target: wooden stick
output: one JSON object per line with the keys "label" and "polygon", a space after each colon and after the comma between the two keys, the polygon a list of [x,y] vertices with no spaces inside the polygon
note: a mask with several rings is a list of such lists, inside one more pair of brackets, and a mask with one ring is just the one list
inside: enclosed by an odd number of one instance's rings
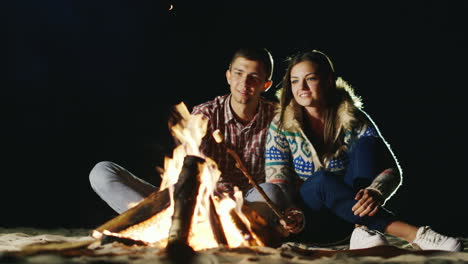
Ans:
{"label": "wooden stick", "polygon": [[[289,219],[286,218],[266,194],[264,191],[253,178],[248,172],[243,163],[235,151],[226,146],[227,152],[235,159],[236,163],[236,167],[240,169],[243,174],[247,177],[249,181],[257,190],[265,200],[267,204],[279,218],[287,223],[289,223]],[[215,130],[212,135],[217,143],[221,143],[224,139],[219,130]]]}

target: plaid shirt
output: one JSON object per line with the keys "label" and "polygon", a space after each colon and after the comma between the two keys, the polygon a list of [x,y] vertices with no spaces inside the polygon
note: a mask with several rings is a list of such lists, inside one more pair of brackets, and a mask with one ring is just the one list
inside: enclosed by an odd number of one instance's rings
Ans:
{"label": "plaid shirt", "polygon": [[[251,175],[259,184],[265,182],[265,152],[266,134],[270,123],[274,115],[275,106],[273,102],[269,102],[263,98],[260,98],[257,113],[249,124],[245,125],[236,120],[230,106],[230,100],[231,96],[229,95],[219,96],[213,100],[198,105],[193,108],[192,114],[201,114],[209,119],[206,135],[202,141],[200,148],[202,153],[214,160],[222,174],[219,183],[222,185],[230,186],[234,185],[239,187],[244,193],[252,187],[249,183],[247,178],[235,165],[235,161],[226,150],[226,146],[235,151],[243,162],[245,167]],[[224,142],[220,144],[216,142],[211,134],[218,128],[224,137]]]}

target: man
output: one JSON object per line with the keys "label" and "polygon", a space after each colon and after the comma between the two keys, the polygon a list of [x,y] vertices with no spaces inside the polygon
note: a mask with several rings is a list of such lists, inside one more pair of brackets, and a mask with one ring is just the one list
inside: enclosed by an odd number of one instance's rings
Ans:
{"label": "man", "polygon": [[[247,170],[258,183],[263,183],[265,179],[264,166],[264,150],[267,128],[274,115],[275,105],[262,98],[261,94],[269,89],[272,85],[273,59],[269,51],[262,48],[241,48],[236,51],[226,72],[226,78],[230,88],[230,93],[217,97],[211,101],[198,105],[193,108],[192,114],[201,114],[209,120],[207,132],[200,146],[202,153],[216,161],[221,174],[218,187],[222,190],[231,190],[233,186],[238,186],[244,193],[246,201],[254,202],[263,200],[244,175],[235,165],[235,160],[226,152],[227,147],[235,151],[242,161]],[[142,200],[158,188],[140,179],[119,165],[108,161],[97,163],[90,173],[89,177],[91,185],[94,191],[119,214],[124,212]],[[274,184],[268,184],[262,188],[273,197],[282,197],[274,194],[281,191]],[[213,132],[219,129],[224,137],[224,141],[220,144],[216,142],[212,136]],[[280,200],[273,201],[278,204],[284,201]]]}
{"label": "man", "polygon": [[[234,150],[244,164],[247,170],[258,183],[263,183],[265,179],[264,166],[264,150],[267,129],[274,113],[274,104],[263,99],[261,94],[269,89],[272,84],[273,60],[270,53],[264,49],[254,49],[242,48],[236,51],[226,72],[226,78],[230,88],[230,93],[217,97],[211,101],[203,103],[194,107],[191,114],[201,114],[209,120],[207,132],[201,146],[201,151],[216,162],[222,174],[219,183],[219,188],[230,190],[233,186],[237,186],[245,193],[252,187],[245,176],[235,165],[235,161],[226,149]],[[225,140],[220,145],[216,142],[212,135],[215,130],[219,130]]]}

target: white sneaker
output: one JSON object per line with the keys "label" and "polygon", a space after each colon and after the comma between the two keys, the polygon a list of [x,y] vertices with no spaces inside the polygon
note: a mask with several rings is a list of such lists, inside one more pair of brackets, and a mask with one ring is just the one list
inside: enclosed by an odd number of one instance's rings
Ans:
{"label": "white sneaker", "polygon": [[387,240],[383,234],[377,231],[373,230],[371,230],[363,226],[359,226],[361,227],[356,227],[351,235],[350,241],[350,245],[349,249],[357,249],[368,248],[383,245],[387,245],[389,244]]}
{"label": "white sneaker", "polygon": [[434,231],[428,226],[423,226],[418,229],[415,240],[412,242],[414,247],[424,250],[434,250],[457,251],[463,251],[463,244],[460,240],[455,238],[442,235]]}

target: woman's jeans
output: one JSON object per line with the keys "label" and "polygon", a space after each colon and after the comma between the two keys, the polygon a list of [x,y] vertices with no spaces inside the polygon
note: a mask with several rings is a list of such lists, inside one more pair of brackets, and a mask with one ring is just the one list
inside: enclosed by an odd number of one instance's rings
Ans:
{"label": "woman's jeans", "polygon": [[306,217],[306,227],[303,234],[297,236],[299,240],[303,239],[321,241],[335,240],[340,238],[344,238],[349,234],[356,224],[364,225],[371,229],[377,230],[383,232],[390,221],[394,221],[394,214],[382,207],[375,216],[367,216],[361,217],[353,214],[352,207],[358,202],[354,198],[358,191],[365,188],[370,185],[377,175],[387,168],[395,167],[394,160],[382,139],[371,137],[363,137],[354,143],[349,152],[349,162],[348,167],[344,175],[322,170],[316,172],[300,186],[300,203],[304,209]]}

